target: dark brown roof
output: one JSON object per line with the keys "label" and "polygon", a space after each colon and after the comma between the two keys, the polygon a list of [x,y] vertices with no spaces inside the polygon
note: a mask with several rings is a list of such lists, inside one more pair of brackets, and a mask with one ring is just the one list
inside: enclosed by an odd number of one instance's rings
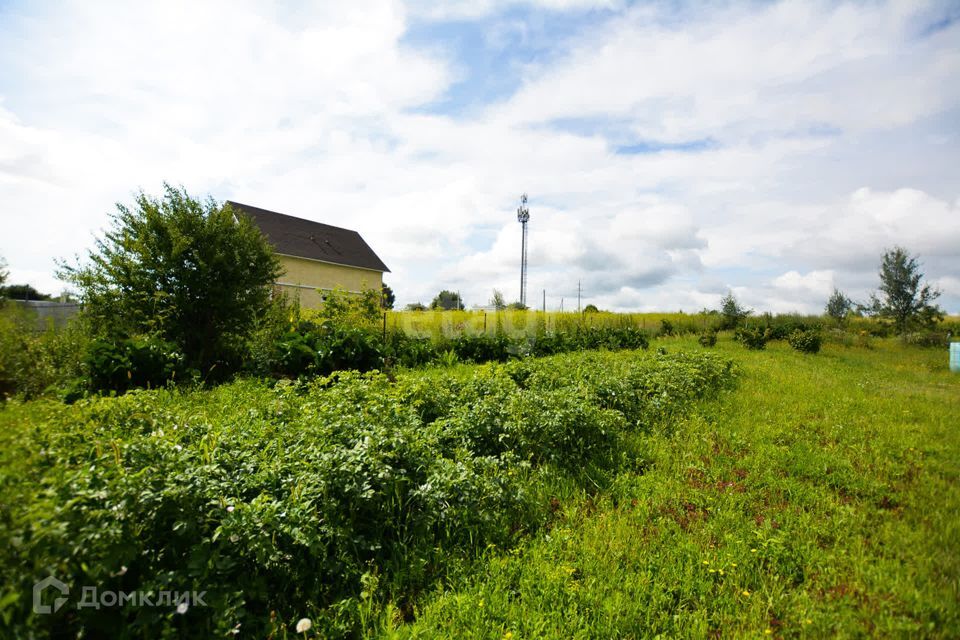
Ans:
{"label": "dark brown roof", "polygon": [[384,272],[390,272],[386,266],[357,232],[350,230],[279,213],[231,201],[226,202],[237,212],[247,215],[262,232],[278,253],[286,255],[357,267]]}

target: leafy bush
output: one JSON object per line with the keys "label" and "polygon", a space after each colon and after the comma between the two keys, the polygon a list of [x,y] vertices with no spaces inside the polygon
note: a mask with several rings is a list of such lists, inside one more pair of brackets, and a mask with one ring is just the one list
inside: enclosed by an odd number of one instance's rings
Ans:
{"label": "leafy bush", "polygon": [[227,637],[238,628],[251,637],[283,637],[299,617],[310,617],[318,634],[328,637],[359,636],[369,601],[405,603],[410,596],[457,570],[457,559],[475,557],[489,544],[506,545],[547,521],[548,507],[536,484],[585,473],[585,467],[612,468],[626,460],[621,442],[627,430],[655,423],[687,408],[692,400],[711,395],[731,380],[730,363],[710,355],[653,357],[593,353],[481,367],[402,374],[394,383],[382,374],[341,373],[308,383],[282,382],[272,386],[245,380],[206,391],[149,390],[110,398],[86,398],[69,407],[52,403],[17,404],[0,413],[1,532],[13,544],[0,545],[0,583],[3,593],[29,593],[33,582],[52,573],[72,587],[71,598],[78,598],[82,584],[120,592],[205,591],[206,607],[191,607],[180,615],[171,607],[76,608],[76,599],[53,615],[32,615],[30,598],[4,601],[5,624],[18,636],[85,633],[91,637]]}
{"label": "leafy bush", "polygon": [[0,304],[0,402],[7,396],[18,396],[26,399],[38,397],[46,393],[58,393],[82,375],[82,360],[89,341],[82,321],[75,319],[63,328],[48,327],[38,332],[36,317],[30,311]]}
{"label": "leafy bush", "polygon": [[759,326],[741,327],[736,330],[734,334],[734,339],[740,342],[748,349],[756,350],[760,350],[764,349],[769,338],[769,334],[767,328]]}
{"label": "leafy bush", "polygon": [[367,328],[344,325],[329,321],[319,325],[310,321],[300,321],[297,326],[280,337],[274,345],[274,352],[267,362],[273,367],[269,372],[260,372],[267,375],[292,377],[326,375],[341,370],[369,371],[382,368],[385,348],[382,338],[374,331]]}
{"label": "leafy bush", "polygon": [[716,345],[717,340],[717,336],[716,332],[704,332],[698,336],[698,342],[701,346],[706,347],[712,347]]}
{"label": "leafy bush", "polygon": [[91,343],[84,362],[88,382],[92,391],[124,391],[135,388],[161,387],[184,377],[187,372],[183,354],[179,352],[175,344],[155,336],[148,335],[116,340],[99,339]]}
{"label": "leafy bush", "polygon": [[812,330],[797,330],[790,334],[788,340],[791,347],[800,352],[812,354],[818,353],[821,347],[822,341],[822,336],[818,331]]}
{"label": "leafy bush", "polygon": [[661,319],[660,336],[670,336],[674,335],[674,326],[669,320],[665,319]]}
{"label": "leafy bush", "polygon": [[236,215],[229,204],[194,199],[184,189],[165,184],[162,199],[139,193],[132,208],[118,203],[111,226],[82,263],[62,267],[60,277],[78,287],[84,302],[83,311],[99,338],[111,338],[155,334],[176,345],[188,365],[202,370],[204,376],[226,377],[246,359],[248,340],[261,317],[269,311],[272,284],[282,271],[279,260],[263,235],[246,215]]}
{"label": "leafy bush", "polygon": [[791,335],[797,331],[804,332],[810,331],[819,332],[822,330],[822,323],[818,321],[802,316],[783,315],[775,317],[769,314],[765,314],[761,319],[767,330],[768,340],[788,340]]}
{"label": "leafy bush", "polygon": [[411,368],[425,365],[435,358],[436,354],[432,341],[428,338],[418,338],[409,336],[402,331],[394,330],[388,333],[384,348],[385,364],[393,365]]}
{"label": "leafy bush", "polygon": [[470,335],[462,334],[449,342],[449,348],[453,350],[460,361],[465,362],[483,363],[492,361],[505,362],[511,355],[511,342],[503,333],[491,336],[486,334],[476,335]]}

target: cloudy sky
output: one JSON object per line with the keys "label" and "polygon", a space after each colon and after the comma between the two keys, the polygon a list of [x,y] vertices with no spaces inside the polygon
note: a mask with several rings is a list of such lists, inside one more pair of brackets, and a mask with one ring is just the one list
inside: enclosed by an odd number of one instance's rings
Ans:
{"label": "cloudy sky", "polygon": [[220,200],[230,199],[360,231],[393,272],[386,276],[401,303],[430,300],[440,288],[460,290],[468,304],[486,303],[495,287],[512,300],[519,296],[520,229],[515,212],[522,191],[530,195],[530,299],[571,309],[581,280],[586,302],[618,310],[694,310],[715,306],[728,289],[756,310],[819,312],[834,285],[860,299],[876,286],[881,251],[898,243],[920,257],[928,278],[942,290],[941,306],[960,314],[960,2],[652,4],[579,0],[282,3],[278,2],[0,2],[0,251],[14,280],[59,293],[54,261],[88,249],[117,201],[130,202],[136,189],[156,194],[165,180]]}

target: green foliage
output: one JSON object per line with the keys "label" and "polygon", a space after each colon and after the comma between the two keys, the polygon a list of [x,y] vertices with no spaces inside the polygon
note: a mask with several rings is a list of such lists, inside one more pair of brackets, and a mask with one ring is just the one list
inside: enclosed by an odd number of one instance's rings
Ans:
{"label": "green foliage", "polygon": [[881,285],[879,291],[880,296],[875,295],[871,297],[870,309],[875,315],[892,323],[898,335],[903,335],[912,328],[931,328],[944,317],[941,309],[931,303],[941,295],[939,291],[921,283],[923,277],[918,260],[909,255],[906,250],[900,247],[884,252],[880,268]]}
{"label": "green foliage", "polygon": [[326,291],[322,307],[318,310],[311,312],[311,319],[315,319],[320,322],[333,322],[342,326],[367,327],[378,325],[382,318],[382,293],[374,289],[367,288],[358,293],[352,293],[340,288]]}
{"label": "green foliage", "polygon": [[757,325],[750,327],[740,327],[734,331],[734,339],[742,344],[748,349],[755,350],[763,350],[766,346],[766,344],[770,338],[770,333],[767,327]]}
{"label": "green foliage", "polygon": [[765,314],[758,318],[759,323],[766,329],[768,340],[788,340],[791,334],[798,331],[811,331],[818,332],[822,330],[822,324],[819,319],[804,316],[784,315],[773,316],[770,314]]}
{"label": "green foliage", "polygon": [[34,398],[47,393],[52,394],[61,393],[67,386],[76,386],[75,381],[83,375],[82,362],[89,340],[82,320],[74,319],[64,328],[58,329],[52,326],[39,330],[34,316],[31,311],[8,304],[0,307],[0,403],[7,396],[18,396],[24,398]]}
{"label": "green foliage", "polygon": [[385,283],[382,283],[382,301],[381,305],[384,310],[392,310],[396,301],[396,297],[391,287]]}
{"label": "green foliage", "polygon": [[660,335],[665,336],[670,336],[674,335],[674,327],[671,321],[667,319],[661,319],[660,326]]}
{"label": "green foliage", "polygon": [[178,346],[188,366],[201,369],[206,376],[216,367],[215,375],[226,375],[245,357],[248,337],[270,305],[270,285],[280,273],[279,261],[257,228],[243,214],[235,218],[230,206],[194,199],[185,190],[166,185],[161,200],[140,192],[132,208],[119,203],[111,226],[82,264],[63,266],[59,276],[77,286],[84,303],[84,311],[96,333],[110,340],[151,333]]}
{"label": "green foliage", "polygon": [[671,435],[655,430],[637,440],[649,464],[620,474],[614,483],[598,493],[559,492],[549,535],[532,536],[517,549],[491,549],[481,564],[456,581],[438,586],[417,603],[415,621],[400,625],[387,609],[370,635],[394,638],[705,638],[960,637],[960,611],[956,606],[960,581],[960,483],[960,432],[954,427],[960,407],[960,377],[946,370],[944,353],[906,348],[895,341],[878,340],[873,351],[826,346],[830,358],[793,358],[787,345],[771,344],[766,351],[746,351],[724,340],[716,348],[736,359],[744,377],[737,389],[677,420]]}
{"label": "green foliage", "polygon": [[717,333],[714,331],[708,331],[703,333],[698,336],[698,342],[701,346],[706,347],[715,347],[717,340]]}
{"label": "green foliage", "polygon": [[21,284],[19,285],[12,285],[0,286],[0,299],[21,300],[33,300],[37,301],[52,300],[50,295],[41,293],[29,284]]}
{"label": "green foliage", "polygon": [[[598,353],[401,375],[394,383],[381,374],[342,373],[307,384],[237,382],[208,391],[150,390],[112,398],[87,398],[69,406],[43,402],[0,410],[1,534],[13,544],[0,545],[0,594],[6,626],[17,635],[75,635],[80,629],[92,637],[225,637],[238,626],[250,637],[282,636],[300,617],[310,617],[316,632],[325,637],[355,637],[388,602],[411,608],[411,597],[456,575],[465,562],[493,548],[508,548],[551,520],[549,494],[564,486],[597,487],[623,467],[633,468],[637,452],[627,446],[630,434],[686,412],[692,400],[713,396],[732,381],[729,361],[707,355],[660,358]],[[66,607],[51,615],[30,615],[30,597],[8,600],[6,593],[29,593],[32,583],[52,573],[73,587],[76,598],[82,584],[115,591],[205,590],[207,605],[176,614],[172,607]]]}
{"label": "green foliage", "polygon": [[583,313],[599,313],[599,309],[593,304],[587,304],[583,309]]}
{"label": "green foliage", "polygon": [[753,311],[740,305],[731,291],[721,300],[721,307],[720,312],[722,319],[720,328],[727,330],[736,329]]}
{"label": "green foliage", "polygon": [[464,305],[459,293],[447,290],[443,290],[435,296],[430,305],[430,309],[437,310],[454,310],[463,309]]}
{"label": "green foliage", "polygon": [[950,338],[948,332],[941,330],[926,330],[908,333],[903,336],[904,342],[909,345],[925,348],[949,348]]}
{"label": "green foliage", "polygon": [[405,310],[408,311],[420,311],[418,312],[426,311],[428,308],[420,302],[416,302],[414,303],[410,303],[406,305]]}
{"label": "green foliage", "polygon": [[[0,255],[0,286],[4,285],[8,277],[9,273],[6,268],[7,264],[4,258]],[[4,298],[3,297],[2,293],[0,293],[0,299]]]}
{"label": "green foliage", "polygon": [[113,391],[124,392],[130,389],[161,387],[171,383],[196,377],[196,372],[188,373],[183,354],[178,351],[177,345],[153,335],[147,335],[121,339],[97,339],[91,343],[85,355],[84,370],[91,391]]}
{"label": "green foliage", "polygon": [[507,308],[508,310],[521,311],[525,311],[529,309],[528,306],[518,301],[508,303]]}
{"label": "green foliage", "polygon": [[834,288],[833,292],[826,305],[825,310],[826,315],[836,321],[839,325],[843,325],[849,316],[853,312],[855,305],[852,300],[842,293],[838,289]]}
{"label": "green foliage", "polygon": [[492,296],[490,300],[490,305],[493,306],[496,311],[504,311],[507,307],[504,296],[502,292],[494,288]]}
{"label": "green foliage", "polygon": [[789,335],[788,340],[791,347],[798,351],[805,353],[814,354],[819,352],[822,344],[822,337],[819,331],[813,330],[796,330]]}
{"label": "green foliage", "polygon": [[496,335],[461,335],[449,341],[449,347],[456,355],[459,361],[464,362],[481,363],[493,361],[504,362],[512,355],[511,349],[513,345],[512,341],[502,334]]}

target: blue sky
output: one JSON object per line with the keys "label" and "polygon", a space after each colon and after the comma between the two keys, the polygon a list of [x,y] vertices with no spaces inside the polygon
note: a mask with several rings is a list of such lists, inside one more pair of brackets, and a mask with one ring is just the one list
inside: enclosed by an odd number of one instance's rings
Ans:
{"label": "blue sky", "polygon": [[918,255],[948,311],[960,311],[960,2],[815,3],[807,2],[660,4],[591,0],[484,1],[437,3],[378,0],[356,3],[169,2],[152,6],[117,2],[0,2],[0,248],[14,279],[56,293],[55,261],[89,249],[116,202],[129,202],[137,188],[156,193],[165,180],[208,194],[359,230],[389,266],[398,302],[428,301],[441,288],[460,290],[469,304],[485,304],[496,287],[512,300],[518,296],[520,231],[514,215],[520,193],[530,193],[530,290],[547,290],[548,308],[575,297],[579,280],[589,301],[609,309],[664,310],[713,308],[728,289],[756,310],[818,312],[835,286],[862,300],[877,286],[877,268],[883,249],[899,244]]}

